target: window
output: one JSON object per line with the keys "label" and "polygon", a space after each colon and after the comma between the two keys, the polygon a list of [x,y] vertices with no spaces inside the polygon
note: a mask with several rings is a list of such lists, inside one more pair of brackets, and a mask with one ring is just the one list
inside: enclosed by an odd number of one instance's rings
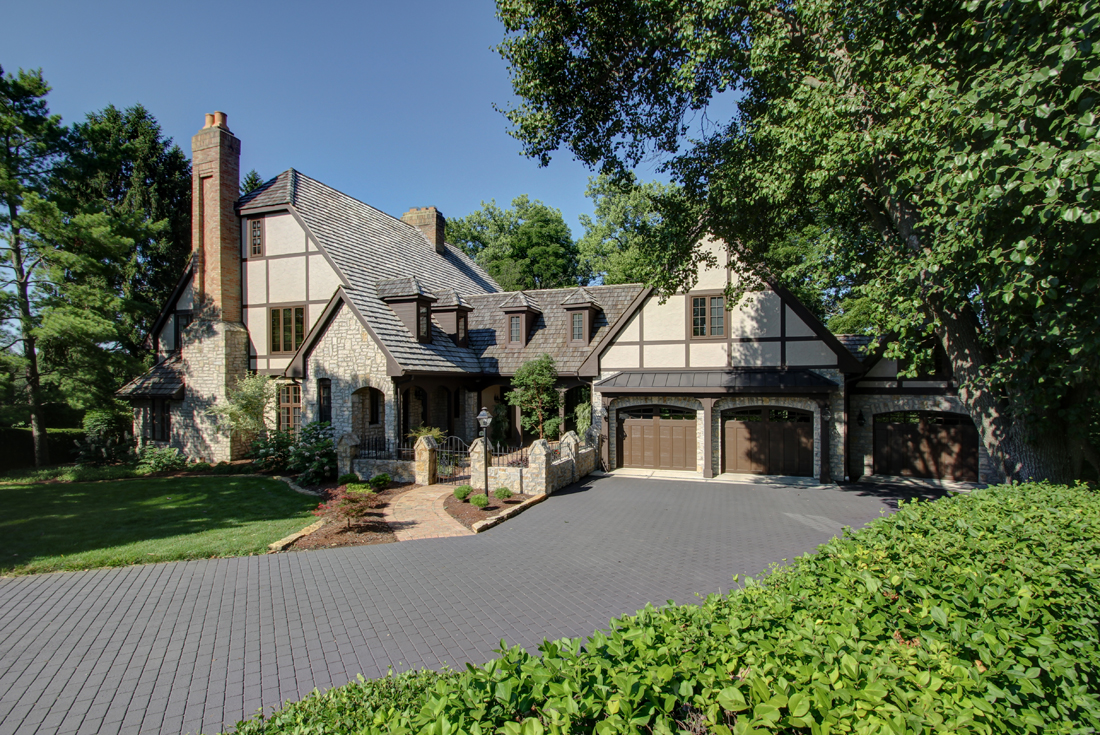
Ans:
{"label": "window", "polygon": [[467,338],[467,320],[465,315],[461,315],[458,317],[457,332],[457,337],[460,344],[465,342]]}
{"label": "window", "polygon": [[521,316],[511,316],[509,319],[509,343],[521,343]]}
{"label": "window", "polygon": [[331,383],[330,379],[325,378],[317,380],[318,396],[318,421],[331,424],[332,418]]}
{"label": "window", "polygon": [[583,313],[575,312],[571,314],[572,328],[572,341],[584,341],[583,334],[584,330],[583,325],[584,320]]}
{"label": "window", "polygon": [[170,403],[165,399],[152,399],[145,432],[146,438],[154,441],[165,442],[170,441]]}
{"label": "window", "polygon": [[417,336],[419,340],[426,341],[430,335],[429,328],[429,307],[425,304],[417,303],[417,326],[418,331]]}
{"label": "window", "polygon": [[691,336],[694,338],[721,337],[725,335],[724,323],[725,309],[723,296],[693,296],[692,300],[691,323]]}
{"label": "window", "polygon": [[304,306],[284,308],[272,308],[271,313],[271,337],[270,350],[271,354],[280,353],[295,353],[304,339]]}
{"label": "window", "polygon": [[278,396],[278,430],[297,435],[301,422],[301,386],[296,384],[288,384],[279,387]]}
{"label": "window", "polygon": [[382,393],[375,389],[371,389],[369,395],[370,404],[369,409],[369,425],[378,425],[380,422]]}
{"label": "window", "polygon": [[250,220],[250,256],[263,256],[263,221],[260,219]]}
{"label": "window", "polygon": [[191,312],[176,312],[174,316],[174,349],[178,351],[182,346],[181,337],[183,332],[192,320],[192,316]]}

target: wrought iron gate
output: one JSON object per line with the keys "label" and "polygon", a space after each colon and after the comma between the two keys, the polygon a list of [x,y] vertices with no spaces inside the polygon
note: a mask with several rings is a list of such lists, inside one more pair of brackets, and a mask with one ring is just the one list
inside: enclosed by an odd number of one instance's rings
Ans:
{"label": "wrought iron gate", "polygon": [[471,475],[471,468],[470,447],[460,437],[450,436],[437,448],[437,482],[457,485],[469,482]]}

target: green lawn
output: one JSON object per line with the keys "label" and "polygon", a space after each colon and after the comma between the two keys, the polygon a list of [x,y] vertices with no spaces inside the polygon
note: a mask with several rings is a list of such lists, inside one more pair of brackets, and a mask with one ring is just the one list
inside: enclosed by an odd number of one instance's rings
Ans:
{"label": "green lawn", "polygon": [[295,492],[279,481],[254,477],[196,476],[74,483],[0,484],[0,574],[8,575],[84,569],[165,561],[246,555],[265,552],[267,545],[315,521],[309,511],[317,507],[318,500]]}

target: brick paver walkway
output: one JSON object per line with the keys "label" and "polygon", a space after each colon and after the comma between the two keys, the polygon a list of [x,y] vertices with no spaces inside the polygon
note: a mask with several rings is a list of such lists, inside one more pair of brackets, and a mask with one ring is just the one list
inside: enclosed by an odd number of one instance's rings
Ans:
{"label": "brick paver walkway", "polygon": [[747,486],[606,477],[577,485],[484,534],[413,542],[0,579],[0,733],[104,733],[216,733],[255,711],[351,680],[358,672],[372,678],[388,671],[487,661],[501,639],[533,649],[545,638],[584,635],[650,603],[696,601],[696,595],[729,589],[732,573],[757,575],[770,564],[813,549],[846,524],[861,526],[892,506],[890,493],[862,485],[844,489]]}
{"label": "brick paver walkway", "polygon": [[437,484],[417,488],[401,494],[383,510],[384,518],[390,525],[399,541],[472,535],[472,532],[452,517],[444,508],[444,501],[454,490],[454,486]]}

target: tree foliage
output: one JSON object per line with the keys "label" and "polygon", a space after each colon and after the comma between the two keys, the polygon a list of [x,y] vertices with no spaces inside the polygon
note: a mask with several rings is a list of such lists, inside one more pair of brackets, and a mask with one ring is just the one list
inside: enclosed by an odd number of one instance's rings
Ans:
{"label": "tree foliage", "polygon": [[241,196],[246,195],[261,188],[265,182],[255,169],[251,169],[245,175],[241,181],[239,188]]}
{"label": "tree foliage", "polygon": [[[819,270],[826,279],[847,276],[857,297],[846,313],[873,312],[872,322],[896,336],[889,354],[906,359],[926,351],[931,336],[948,356],[963,401],[979,424],[983,439],[1009,478],[1068,478],[1082,458],[1096,458],[1078,427],[1096,407],[1100,376],[1100,299],[1097,191],[1100,12],[1095,2],[998,3],[991,0],[892,2],[815,0],[791,5],[758,0],[736,5],[708,0],[590,3],[550,0],[498,0],[499,14],[509,34],[500,48],[521,104],[507,112],[526,153],[545,163],[563,146],[585,163],[620,176],[646,157],[658,156],[678,188],[659,205],[672,234],[650,244],[649,255],[667,293],[689,285],[704,255],[693,247],[704,232],[729,242],[734,263],[751,286],[754,274],[768,273],[768,255],[793,234],[818,225]],[[736,110],[723,114],[732,96]]]}
{"label": "tree foliage", "polygon": [[525,195],[514,198],[509,209],[502,208],[493,200],[482,204],[482,209],[464,217],[447,220],[447,239],[476,259],[505,291],[563,287],[588,283],[579,262],[577,248],[561,212]]}
{"label": "tree foliage", "polygon": [[548,354],[544,354],[539,357],[526,362],[516,372],[512,379],[512,390],[505,395],[509,404],[520,408],[522,427],[528,431],[537,431],[540,439],[549,437],[555,439],[560,428],[560,417],[558,413],[561,397],[556,389],[557,375],[555,360]]}
{"label": "tree foliage", "polygon": [[654,277],[644,251],[646,242],[654,237],[663,224],[657,205],[657,200],[668,193],[668,187],[658,182],[640,183],[632,176],[617,178],[601,175],[590,179],[585,194],[593,201],[594,211],[592,216],[581,214],[580,220],[585,232],[578,242],[579,258],[586,269],[605,284],[648,283]]}
{"label": "tree foliage", "polygon": [[216,420],[219,427],[224,432],[237,434],[251,441],[266,434],[268,430],[268,417],[275,402],[277,387],[268,375],[255,374],[245,376],[238,381],[235,387],[229,390],[225,402],[211,406],[208,411]]}

